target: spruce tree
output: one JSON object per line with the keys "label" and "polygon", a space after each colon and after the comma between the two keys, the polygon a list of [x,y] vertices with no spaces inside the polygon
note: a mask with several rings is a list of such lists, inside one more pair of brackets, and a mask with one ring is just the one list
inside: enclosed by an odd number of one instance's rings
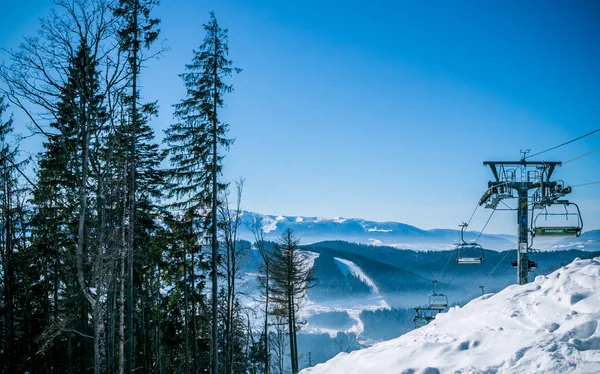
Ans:
{"label": "spruce tree", "polygon": [[[123,26],[119,32],[121,50],[127,53],[129,63],[131,80],[130,111],[131,128],[129,132],[128,161],[128,174],[129,178],[128,191],[128,237],[127,241],[128,247],[128,303],[127,307],[128,319],[128,357],[129,371],[134,372],[134,296],[133,292],[134,286],[134,257],[136,210],[136,190],[137,186],[136,179],[137,166],[136,161],[136,149],[140,123],[138,104],[139,95],[138,90],[138,84],[140,69],[143,60],[141,46],[148,48],[157,39],[160,31],[157,27],[160,21],[149,16],[153,7],[159,3],[155,0],[120,0],[114,14],[123,19]],[[120,365],[120,372],[123,372],[123,363],[121,358]]]}
{"label": "spruce tree", "polygon": [[302,301],[306,296],[307,289],[313,286],[316,279],[312,276],[312,269],[309,265],[308,257],[298,249],[299,240],[294,235],[292,230],[288,228],[282,234],[278,242],[274,247],[271,253],[271,277],[272,283],[270,293],[271,302],[275,304],[274,309],[274,313],[283,316],[286,320],[288,327],[290,350],[291,368],[293,374],[299,373],[298,359],[298,352],[296,336],[297,334],[297,322],[298,318],[297,313],[300,308]]}
{"label": "spruce tree", "polygon": [[232,67],[232,61],[228,59],[228,48],[227,31],[218,25],[215,15],[211,12],[209,23],[203,26],[206,33],[204,41],[194,55],[191,63],[186,66],[187,72],[180,75],[184,81],[188,96],[175,106],[174,116],[179,120],[169,128],[166,134],[166,141],[169,145],[172,165],[170,178],[173,185],[172,194],[179,199],[178,207],[190,210],[194,218],[203,220],[202,230],[198,232],[198,242],[201,241],[204,232],[208,233],[211,245],[212,345],[212,373],[216,374],[219,368],[218,359],[218,285],[217,280],[218,272],[217,265],[218,261],[217,214],[219,202],[218,195],[227,185],[218,181],[218,176],[222,173],[223,148],[227,149],[233,140],[227,138],[228,125],[219,120],[219,111],[223,106],[225,94],[232,91],[232,86],[224,82],[227,77],[241,70]]}

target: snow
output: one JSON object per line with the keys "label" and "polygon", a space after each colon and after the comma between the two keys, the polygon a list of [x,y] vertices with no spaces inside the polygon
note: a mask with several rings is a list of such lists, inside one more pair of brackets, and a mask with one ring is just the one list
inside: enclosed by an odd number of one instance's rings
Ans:
{"label": "snow", "polygon": [[298,222],[303,222],[303,218],[299,216],[297,218],[296,216],[295,222],[300,223]]}
{"label": "snow", "polygon": [[264,216],[262,219],[262,230],[266,233],[268,233],[277,229],[277,220],[275,220],[269,217]]}
{"label": "snow", "polygon": [[513,285],[496,294],[483,295],[461,308],[455,307],[447,313],[442,313],[428,325],[395,339],[377,344],[370,348],[346,354],[342,353],[325,363],[303,370],[302,374],[341,373],[375,373],[379,374],[424,373],[600,373],[600,257],[589,260],[577,260],[546,276],[537,276],[534,282],[521,286]]}
{"label": "snow", "polygon": [[381,232],[385,233],[392,232],[392,230],[390,229],[379,229],[376,227],[374,228],[370,228],[366,230],[369,232]]}
{"label": "snow", "polygon": [[[371,292],[375,294],[379,294],[379,291],[376,285],[371,278],[366,275],[362,269],[353,262],[342,258],[334,257],[337,262],[339,266],[345,276],[349,272],[366,284],[371,288]],[[342,266],[339,265],[340,263]]]}

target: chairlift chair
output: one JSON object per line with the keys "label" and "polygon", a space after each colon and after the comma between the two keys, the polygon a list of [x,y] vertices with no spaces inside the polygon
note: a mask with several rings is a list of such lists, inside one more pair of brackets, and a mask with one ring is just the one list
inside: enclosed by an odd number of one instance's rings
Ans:
{"label": "chairlift chair", "polygon": [[[531,233],[532,237],[539,236],[580,236],[583,227],[583,223],[579,207],[574,203],[570,202],[567,200],[556,200],[551,203],[550,206],[556,204],[563,205],[565,212],[548,212],[547,207],[542,204],[534,204],[532,208]],[[551,226],[539,225],[537,221],[541,214],[547,219],[548,216],[564,216],[565,220],[569,220],[569,217],[575,217],[576,220],[575,225],[566,225],[562,226],[554,225]],[[569,211],[567,207],[573,205],[577,211]],[[542,210],[536,216],[535,214],[536,208]]]}
{"label": "chairlift chair", "polygon": [[428,324],[428,322],[424,315],[421,314],[421,308],[415,308],[416,314],[413,318],[413,322],[415,323],[415,329],[422,327]]}
{"label": "chairlift chair", "polygon": [[467,243],[464,239],[464,231],[468,224],[463,222],[461,226],[461,243],[457,244],[456,251],[456,264],[481,264],[483,261],[483,249],[481,245],[475,242]]}
{"label": "chairlift chair", "polygon": [[435,319],[435,317],[439,311],[439,310],[434,309],[427,307],[426,308],[420,307],[415,308],[416,314],[413,318],[413,322],[415,323],[415,328],[419,328],[424,326]]}
{"label": "chairlift chair", "polygon": [[436,293],[435,288],[436,283],[437,285],[437,280],[432,281],[432,285],[433,283],[432,293],[429,297],[429,308],[435,310],[443,310],[448,308],[448,299],[446,295],[440,293]]}

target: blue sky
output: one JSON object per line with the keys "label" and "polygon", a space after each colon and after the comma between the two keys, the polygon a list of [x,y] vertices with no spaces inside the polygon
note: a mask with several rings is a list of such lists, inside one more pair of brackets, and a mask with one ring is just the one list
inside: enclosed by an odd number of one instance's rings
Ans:
{"label": "blue sky", "polygon": [[[141,80],[144,99],[160,101],[160,116],[152,122],[159,138],[172,121],[172,105],[185,95],[179,75],[204,37],[201,25],[208,20],[208,12],[213,9],[221,25],[229,29],[230,57],[245,71],[231,79],[236,91],[227,98],[223,116],[236,140],[225,160],[225,178],[245,177],[243,208],[268,214],[357,217],[404,222],[423,228],[454,228],[469,217],[492,175],[481,163],[485,160],[518,160],[522,147],[538,152],[600,127],[600,1],[453,1],[404,2],[400,1],[163,1],[154,14],[161,19],[162,37],[170,48],[161,59],[149,62]],[[21,35],[32,35],[37,28],[37,18],[47,13],[51,2],[38,0],[17,3],[3,0],[0,27],[0,47],[15,48]],[[600,151],[556,170],[555,177],[573,185],[600,180]],[[600,229],[600,184],[576,188],[569,198],[580,205],[587,229]],[[540,156],[545,161],[565,161],[600,147],[600,133]],[[487,232],[516,233],[516,214],[501,211],[493,217]],[[490,212],[479,209],[470,228],[481,229]]]}

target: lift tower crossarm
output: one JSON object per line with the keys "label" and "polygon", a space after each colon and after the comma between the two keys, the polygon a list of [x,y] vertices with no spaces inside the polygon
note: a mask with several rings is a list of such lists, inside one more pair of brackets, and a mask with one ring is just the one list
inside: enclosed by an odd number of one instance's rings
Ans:
{"label": "lift tower crossarm", "polygon": [[547,178],[550,178],[556,166],[561,166],[563,162],[553,161],[526,161],[523,159],[520,161],[484,161],[483,164],[485,166],[490,166],[491,170],[497,182],[500,180],[497,169],[496,165],[512,165],[535,166],[548,166],[548,171]]}

